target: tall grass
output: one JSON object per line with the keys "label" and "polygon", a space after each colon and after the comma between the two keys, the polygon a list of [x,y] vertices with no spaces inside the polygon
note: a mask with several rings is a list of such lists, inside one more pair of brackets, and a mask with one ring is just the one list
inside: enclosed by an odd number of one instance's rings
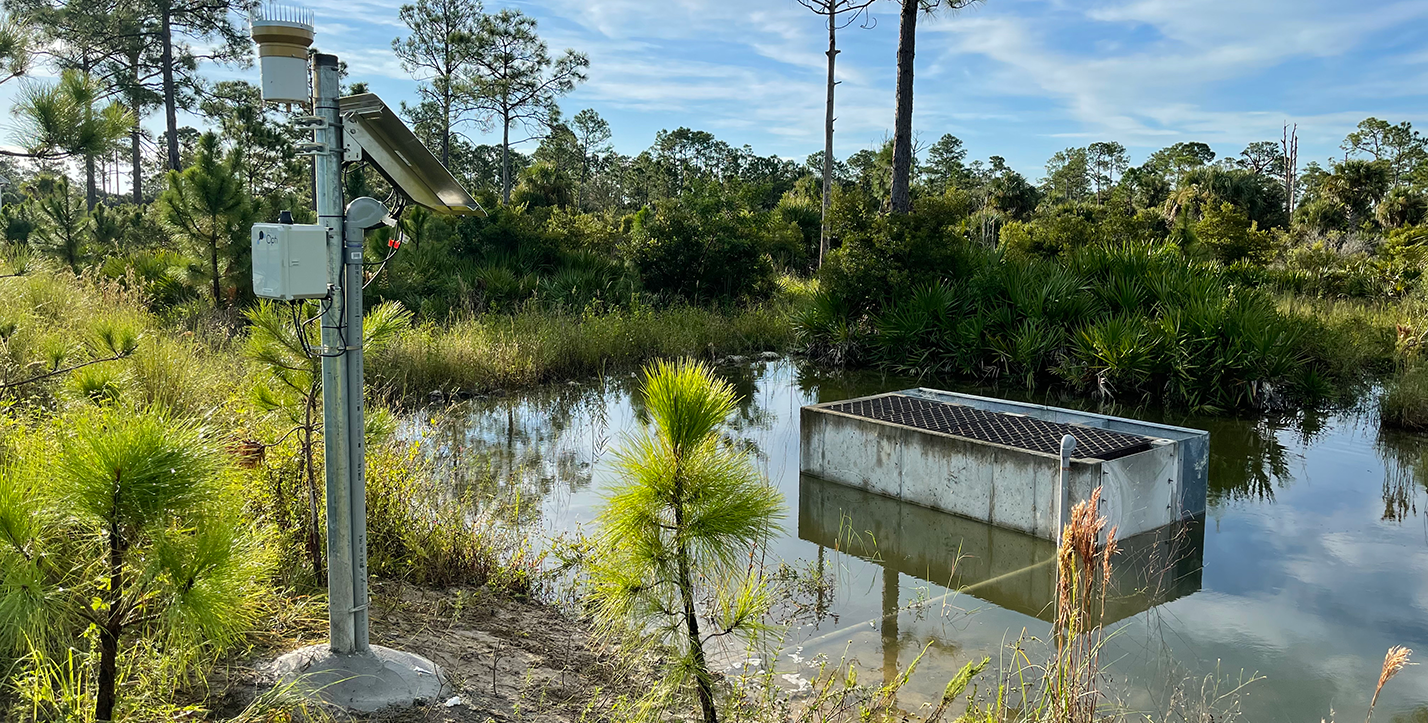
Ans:
{"label": "tall grass", "polygon": [[543,383],[632,370],[653,358],[690,357],[708,359],[724,355],[787,350],[793,343],[793,331],[786,303],[773,303],[732,311],[685,306],[656,309],[648,307],[602,312],[576,313],[531,309],[508,315],[473,316],[441,325],[427,323],[400,335],[386,348],[367,357],[369,382],[401,398],[422,395],[434,390],[480,393],[527,388]]}

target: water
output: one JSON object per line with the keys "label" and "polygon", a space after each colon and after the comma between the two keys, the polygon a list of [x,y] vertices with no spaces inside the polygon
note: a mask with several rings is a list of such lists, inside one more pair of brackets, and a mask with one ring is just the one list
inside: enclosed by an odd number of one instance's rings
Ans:
{"label": "water", "polygon": [[[1211,431],[1210,497],[1202,541],[1143,549],[1164,573],[1119,595],[1104,659],[1113,693],[1135,711],[1160,712],[1178,689],[1182,698],[1238,708],[1248,721],[1357,720],[1365,714],[1386,649],[1399,643],[1428,653],[1428,537],[1424,487],[1428,480],[1428,438],[1380,431],[1372,409],[1281,417],[1228,418],[1164,417],[1152,412],[1120,409],[1112,412]],[[865,680],[891,677],[923,655],[898,703],[909,709],[938,697],[947,679],[966,662],[990,654],[994,670],[1018,636],[1047,636],[1051,547],[966,521],[799,476],[799,408],[804,405],[917,386],[913,380],[869,374],[827,378],[785,360],[722,370],[743,398],[730,435],[753,454],[786,503],[788,517],[771,553],[811,579],[821,560],[824,585],[809,585],[779,612],[794,619],[779,655],[754,655],[759,664],[776,666],[781,683],[795,689],[812,674],[815,656],[849,660]],[[642,418],[633,378],[551,386],[522,396],[477,400],[427,415],[414,427],[456,476],[458,485],[485,500],[486,510],[544,535],[589,529],[610,476],[611,450]],[[1385,687],[1374,720],[1428,721],[1428,676],[1411,666]],[[747,651],[724,651],[718,659],[731,670],[750,657]],[[1214,699],[1251,679],[1238,695]],[[1073,407],[1071,400],[1038,399]]]}

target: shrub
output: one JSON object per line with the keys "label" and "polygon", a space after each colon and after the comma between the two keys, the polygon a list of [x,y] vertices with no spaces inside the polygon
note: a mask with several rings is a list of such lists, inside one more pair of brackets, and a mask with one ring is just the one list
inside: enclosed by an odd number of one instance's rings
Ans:
{"label": "shrub", "polygon": [[724,198],[673,198],[642,210],[636,215],[631,235],[622,252],[637,271],[645,290],[665,297],[693,302],[725,302],[768,298],[774,288],[775,271],[764,244],[766,215],[724,206]]}
{"label": "shrub", "polygon": [[966,272],[974,252],[961,230],[965,216],[957,205],[936,198],[920,199],[912,213],[879,216],[864,230],[843,238],[841,246],[830,254],[819,274],[821,287],[855,313],[875,313],[887,303],[907,295],[917,288],[945,277],[956,277]]}
{"label": "shrub", "polygon": [[1259,229],[1257,222],[1252,221],[1244,211],[1229,202],[1212,203],[1205,204],[1202,217],[1195,225],[1195,238],[1207,247],[1213,256],[1222,264],[1229,265],[1242,261],[1265,263],[1274,256],[1276,249],[1273,238],[1268,232]]}

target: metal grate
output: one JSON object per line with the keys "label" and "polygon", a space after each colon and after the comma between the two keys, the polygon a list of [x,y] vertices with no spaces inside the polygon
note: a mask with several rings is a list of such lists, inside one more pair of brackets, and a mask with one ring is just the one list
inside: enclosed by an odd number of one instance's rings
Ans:
{"label": "metal grate", "polygon": [[966,406],[895,394],[831,405],[830,410],[866,418],[1028,450],[1056,455],[1060,453],[1060,439],[1069,433],[1077,439],[1076,457],[1109,460],[1148,450],[1152,442],[1151,438],[1092,427],[1051,422],[1020,415],[986,411]]}

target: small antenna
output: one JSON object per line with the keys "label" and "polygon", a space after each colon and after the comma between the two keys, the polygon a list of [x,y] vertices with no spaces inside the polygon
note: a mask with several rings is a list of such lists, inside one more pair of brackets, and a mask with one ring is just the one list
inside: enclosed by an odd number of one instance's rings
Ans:
{"label": "small antenna", "polygon": [[264,3],[253,8],[250,14],[250,23],[284,23],[304,26],[311,31],[315,25],[315,15],[311,9],[274,3]]}

